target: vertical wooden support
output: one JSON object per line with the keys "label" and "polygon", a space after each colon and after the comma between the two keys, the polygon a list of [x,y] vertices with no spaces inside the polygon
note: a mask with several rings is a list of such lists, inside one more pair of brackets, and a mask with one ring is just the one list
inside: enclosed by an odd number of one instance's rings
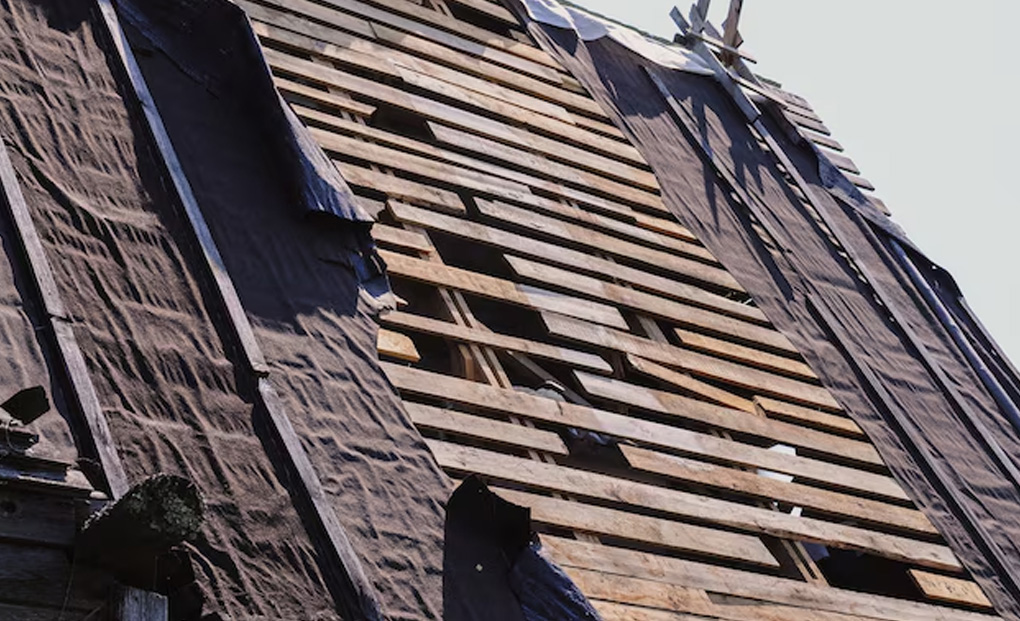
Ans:
{"label": "vertical wooden support", "polygon": [[109,621],[167,621],[169,609],[167,597],[161,594],[130,587],[124,587],[117,590],[112,607],[112,613]]}
{"label": "vertical wooden support", "polygon": [[306,453],[268,376],[269,370],[239,298],[163,123],[110,0],[97,0],[106,27],[147,121],[155,143],[201,250],[206,269],[213,280],[248,369],[257,384],[257,397],[266,414],[267,421],[300,484],[300,491],[309,503],[330,551],[331,560],[338,564],[342,574],[340,605],[346,617],[376,621],[381,621],[383,616],[374,586],[370,583]]}

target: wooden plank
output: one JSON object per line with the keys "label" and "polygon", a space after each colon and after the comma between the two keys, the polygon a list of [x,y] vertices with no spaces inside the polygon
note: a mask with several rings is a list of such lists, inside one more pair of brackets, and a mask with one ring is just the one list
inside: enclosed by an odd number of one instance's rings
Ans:
{"label": "wooden plank", "polygon": [[[644,241],[670,248],[679,243],[673,239],[615,219],[532,194],[521,185],[579,203],[636,223],[638,214],[628,207],[597,196],[487,162],[442,149],[433,145],[300,106],[295,106],[295,112],[305,122],[346,135],[359,137],[397,150],[406,155],[411,154],[424,157],[426,161],[418,160],[417,171],[436,178],[436,163],[441,162],[499,178],[495,182],[489,177],[481,176],[482,184],[470,186],[483,194],[498,189],[493,195],[545,212],[549,212],[609,230],[623,232]],[[380,156],[374,154],[373,162],[385,165]],[[454,179],[458,173],[456,168],[450,168],[449,176]],[[394,161],[406,163],[406,158],[398,158]],[[449,182],[444,175],[440,181]],[[509,193],[506,188],[518,190]]]}
{"label": "wooden plank", "polygon": [[626,328],[626,323],[619,311],[612,307],[527,286],[470,271],[416,259],[381,249],[380,254],[386,262],[389,274],[430,284],[439,287],[446,287],[538,311],[552,311],[571,316],[580,315],[589,320],[622,328]]}
{"label": "wooden plank", "polygon": [[405,335],[385,329],[379,329],[377,332],[377,350],[379,354],[405,361],[412,362],[416,362],[420,361],[421,357],[412,340]]}
{"label": "wooden plank", "polygon": [[970,580],[962,580],[912,568],[908,570],[908,574],[916,585],[924,594],[926,598],[936,601],[992,610],[993,606],[976,583]]}
{"label": "wooden plank", "polygon": [[539,523],[602,535],[681,552],[694,553],[715,558],[773,568],[778,568],[779,564],[761,541],[756,537],[641,515],[629,512],[502,488],[492,488],[497,495],[518,505],[530,508],[532,520]]}
{"label": "wooden plank", "polygon": [[614,379],[597,376],[581,371],[576,371],[575,376],[586,392],[593,396],[694,422],[709,425],[718,429],[749,435],[847,460],[873,465],[882,465],[882,461],[874,447],[869,444],[779,421],[763,418],[752,414],[715,405],[671,393],[639,386]]}
{"label": "wooden plank", "polygon": [[466,213],[466,208],[461,198],[454,192],[376,171],[349,163],[335,161],[334,163],[344,178],[350,185],[385,193],[388,197],[431,207],[447,213]]}
{"label": "wooden plank", "polygon": [[111,495],[117,497],[128,490],[127,476],[113,440],[105,414],[101,407],[85,361],[76,340],[48,259],[30,212],[5,145],[0,138],[0,188],[30,274],[54,337],[57,357],[60,361],[71,403],[76,407],[90,436],[88,440],[94,450]]}
{"label": "wooden plank", "polygon": [[582,429],[715,462],[788,474],[802,481],[811,481],[836,489],[903,502],[910,500],[900,486],[890,477],[813,459],[783,453],[703,433],[594,408],[556,401],[515,391],[496,388],[462,379],[383,362],[383,368],[391,382],[403,393],[434,398],[497,412],[508,413],[546,423]]}
{"label": "wooden plank", "polygon": [[301,98],[308,100],[321,107],[325,107],[344,112],[348,112],[364,118],[370,117],[376,110],[375,106],[358,102],[348,97],[295,82],[279,77],[273,76],[274,83],[278,90],[290,101]]}
{"label": "wooden plank", "polygon": [[[564,289],[590,297],[611,302],[620,306],[709,332],[749,342],[768,349],[787,351],[793,347],[783,335],[772,328],[740,319],[755,320],[762,317],[755,308],[732,302],[720,302],[714,297],[702,295],[699,290],[687,291],[678,282],[676,294],[684,295],[695,303],[716,304],[717,308],[706,310],[565,270],[519,257],[507,255],[506,259],[517,276],[527,281]],[[721,315],[715,310],[731,311],[737,318]]]}
{"label": "wooden plank", "polygon": [[168,598],[161,594],[130,587],[123,587],[119,592],[114,608],[113,618],[119,621],[167,621],[169,613]]}
{"label": "wooden plank", "polygon": [[793,482],[789,482],[767,477],[751,472],[722,467],[632,446],[621,444],[619,448],[632,468],[681,481],[751,496],[768,501],[777,501],[817,511],[835,519],[882,526],[911,535],[933,536],[939,533],[920,511],[821,489]]}
{"label": "wooden plank", "polygon": [[501,5],[487,0],[448,0],[448,2],[467,7],[484,14],[492,18],[514,27],[519,27],[518,21],[514,15]]}
{"label": "wooden plank", "polygon": [[864,432],[853,420],[847,417],[830,414],[813,409],[761,396],[754,396],[755,408],[764,416],[796,423],[823,430],[860,439],[866,439]]}
{"label": "wooden plank", "polygon": [[473,344],[482,345],[496,349],[516,352],[539,358],[547,359],[571,366],[590,370],[595,372],[609,374],[613,369],[604,359],[597,355],[501,334],[486,330],[477,329],[448,322],[402,312],[390,312],[380,316],[380,321],[387,326],[420,332]]}
{"label": "wooden plank", "polygon": [[706,353],[765,370],[772,371],[811,381],[819,381],[818,377],[805,362],[787,357],[777,355],[679,328],[675,328],[674,332],[684,347]]}
{"label": "wooden plank", "polygon": [[434,252],[435,250],[427,236],[418,232],[377,223],[372,226],[372,236],[376,242],[426,255]]}
{"label": "wooden plank", "polygon": [[677,585],[573,567],[568,567],[565,571],[586,596],[594,602],[600,612],[605,611],[605,618],[626,621],[673,621],[691,619],[723,619],[729,621],[874,621],[868,617],[782,605],[706,592]]}
{"label": "wooden plank", "polygon": [[[616,278],[636,286],[679,298],[694,304],[753,321],[766,322],[761,311],[707,291],[646,272],[561,246],[476,223],[391,201],[388,208],[398,221],[439,231],[514,253],[533,257],[567,266],[586,273],[596,272],[610,278]],[[572,279],[576,276],[583,285],[575,285],[574,290],[596,297],[604,294],[617,293],[619,298],[632,300],[639,305],[652,301],[642,296],[633,299],[621,292],[624,288],[566,272]],[[716,316],[712,313],[701,313],[701,317],[707,318]],[[778,332],[769,331],[784,339]],[[619,305],[619,300],[611,300]]]}
{"label": "wooden plank", "polygon": [[753,402],[738,395],[698,380],[687,374],[679,372],[631,354],[626,354],[625,359],[629,368],[640,374],[653,378],[670,386],[694,395],[703,400],[737,410],[752,413],[756,412]]}
{"label": "wooden plank", "polygon": [[532,173],[549,177],[565,183],[602,193],[639,206],[658,214],[671,215],[658,195],[572,166],[555,161],[541,155],[474,134],[456,129],[435,121],[428,121],[428,126],[439,143],[479,155],[497,159]]}
{"label": "wooden plank", "polygon": [[77,523],[74,499],[45,493],[36,493],[23,490],[11,489],[6,480],[0,486],[0,540],[50,546],[72,547],[77,533]]}
{"label": "wooden plank", "polygon": [[553,560],[564,567],[585,569],[712,592],[783,604],[804,609],[834,612],[890,621],[992,621],[997,617],[889,597],[809,584],[802,581],[618,548],[544,535],[542,539],[545,550]]}
{"label": "wooden plank", "polygon": [[379,102],[391,105],[426,118],[478,133],[500,141],[540,152],[549,157],[643,188],[658,191],[659,187],[654,174],[618,160],[591,152],[592,150],[565,144],[560,140],[524,131],[478,114],[424,97],[408,93],[400,89],[337,70],[270,48],[264,48],[263,52],[271,68],[276,72],[294,76],[325,86],[334,87]]}
{"label": "wooden plank", "polygon": [[[719,265],[708,251],[701,246],[681,242],[683,250],[676,248],[671,252],[656,250],[578,225],[536,214],[502,203],[480,200],[475,201],[481,214],[507,225],[515,225],[531,232],[638,263],[668,271],[683,279],[742,293],[742,288],[733,276]],[[677,256],[681,251],[684,256]]]}
{"label": "wooden plank", "polygon": [[780,397],[832,410],[839,410],[839,405],[825,388],[780,376],[695,352],[684,350],[670,345],[657,343],[629,333],[600,326],[543,312],[542,318],[550,334],[568,340],[631,354],[683,370],[695,375],[759,393]]}
{"label": "wooden plank", "polygon": [[417,427],[452,433],[512,447],[539,451],[555,455],[567,456],[569,452],[562,440],[557,434],[539,429],[441,408],[409,402],[404,402],[405,407],[414,423]]}
{"label": "wooden plank", "polygon": [[303,18],[246,2],[246,12],[262,21],[253,22],[253,29],[262,41],[277,46],[284,46],[326,59],[393,78],[404,79],[409,83],[446,95],[451,93],[447,87],[434,88],[426,83],[419,84],[413,75],[404,75],[408,71],[442,81],[457,88],[452,92],[456,98],[466,103],[474,103],[474,97],[470,93],[492,99],[555,119],[568,125],[576,125],[573,117],[561,106],[493,83],[397,50],[367,39],[342,33],[334,29]]}
{"label": "wooden plank", "polygon": [[558,465],[536,462],[513,456],[432,440],[425,441],[441,466],[455,472],[474,473],[488,479],[526,485],[539,489],[624,504],[693,520],[748,532],[817,543],[839,548],[863,551],[894,560],[947,571],[961,571],[962,567],[951,551],[944,546],[805,517],[797,517],[768,509],[736,503]]}

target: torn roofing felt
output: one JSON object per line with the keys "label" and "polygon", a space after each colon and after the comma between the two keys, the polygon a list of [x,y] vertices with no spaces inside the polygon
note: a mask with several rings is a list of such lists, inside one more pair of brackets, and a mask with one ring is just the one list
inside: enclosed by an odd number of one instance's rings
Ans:
{"label": "torn roofing felt", "polygon": [[1014,460],[1020,451],[1017,433],[956,341],[925,300],[923,286],[896,257],[894,242],[903,246],[989,368],[1007,390],[1016,386],[1016,374],[969,311],[951,280],[913,249],[887,219],[837,187],[814,151],[786,135],[780,123],[765,115],[765,125],[806,183],[809,202],[798,196],[770,153],[765,151],[731,97],[715,79],[661,68],[609,38],[584,42],[571,30],[531,23],[528,30],[593,94],[648,160],[661,184],[665,203],[732,272],[774,324],[793,342],[847,412],[863,427],[900,483],[934,523],[1004,617],[1020,620],[1020,482]]}
{"label": "torn roofing felt", "polygon": [[[169,594],[174,620],[217,614],[224,618],[337,619],[345,584],[318,521],[268,424],[261,383],[243,357],[204,256],[167,172],[96,3],[65,0],[11,0],[0,5],[0,130],[39,234],[119,456],[132,482],[161,471],[195,480],[208,506],[206,526],[184,555],[161,562],[145,586]],[[327,159],[281,106],[243,14],[227,1],[210,2],[146,2],[135,6],[125,27],[172,142],[265,357],[268,374],[339,524],[345,529],[387,618],[440,618],[443,510],[450,488],[376,363],[374,311],[385,285],[363,215]],[[21,372],[43,379],[41,358],[27,343]],[[70,444],[67,432],[52,437]]]}

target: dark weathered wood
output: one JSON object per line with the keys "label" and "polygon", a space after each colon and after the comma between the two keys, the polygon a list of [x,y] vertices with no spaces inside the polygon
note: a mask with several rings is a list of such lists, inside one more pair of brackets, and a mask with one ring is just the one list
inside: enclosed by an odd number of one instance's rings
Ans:
{"label": "dark weathered wood", "polygon": [[16,489],[0,484],[0,540],[56,546],[70,547],[74,541],[77,529],[75,509],[75,500],[66,496],[54,495]]}
{"label": "dark weathered wood", "polygon": [[122,589],[118,589],[115,596],[113,615],[110,621],[167,621],[169,613],[168,598],[164,595],[135,588],[128,587]]}
{"label": "dark weathered wood", "polygon": [[0,185],[32,277],[54,334],[57,356],[62,364],[72,402],[79,410],[110,491],[114,497],[124,493],[128,487],[127,478],[109,430],[108,422],[99,404],[93,383],[67,317],[52,271],[5,146],[0,139]]}
{"label": "dark weathered wood", "polygon": [[[0,542],[0,602],[24,605],[36,605],[59,609],[66,602],[67,609],[91,612],[103,606],[107,599],[112,580],[106,573],[90,567],[72,562],[66,549],[45,547],[34,545],[19,545]],[[65,620],[75,617],[65,616]]]}

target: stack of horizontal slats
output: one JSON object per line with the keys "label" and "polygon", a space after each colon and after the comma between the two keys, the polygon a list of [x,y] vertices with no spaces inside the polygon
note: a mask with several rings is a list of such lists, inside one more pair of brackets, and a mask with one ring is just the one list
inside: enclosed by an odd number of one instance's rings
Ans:
{"label": "stack of horizontal slats", "polygon": [[[531,43],[510,12],[489,0],[237,0],[250,15],[280,89],[358,194],[379,211],[375,235],[403,308],[382,317],[379,348],[385,370],[442,467],[454,478],[476,473],[512,502],[530,506],[551,556],[562,564],[608,619],[986,619],[990,606],[938,534],[893,480],[876,451],[782,334],[775,330],[717,259],[664,207],[655,177],[635,148],[554,59]],[[860,593],[829,585],[803,547],[809,542],[896,561],[918,586],[911,599]],[[806,110],[802,122],[820,125]]]}

